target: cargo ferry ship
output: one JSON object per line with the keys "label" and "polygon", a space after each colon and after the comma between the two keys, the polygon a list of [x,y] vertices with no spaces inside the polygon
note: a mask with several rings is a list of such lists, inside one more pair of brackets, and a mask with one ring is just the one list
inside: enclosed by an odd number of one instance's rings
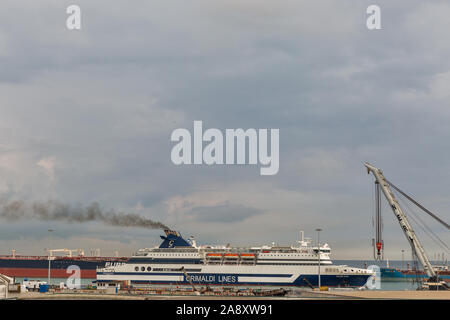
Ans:
{"label": "cargo ferry ship", "polygon": [[[380,268],[381,275],[382,279],[406,280],[412,281],[417,279],[426,280],[430,277],[422,270],[412,269],[408,269],[404,270],[397,268],[386,267],[384,268]],[[434,270],[441,281],[442,280],[450,283],[450,271],[447,266],[434,266]]]}
{"label": "cargo ferry ship", "polygon": [[[14,249],[11,255],[0,255],[0,273],[12,277],[37,278],[47,278],[49,270],[51,278],[68,278],[73,273],[67,271],[69,267],[74,265],[80,267],[80,274],[81,278],[96,279],[96,268],[103,267],[107,264],[118,262],[125,262],[129,259],[125,257],[89,257],[82,254],[75,256],[70,255],[62,256],[53,256],[50,254],[47,256],[36,256],[16,255]],[[53,251],[73,251],[71,250],[63,249],[61,250],[50,250]]]}
{"label": "cargo ferry ship", "polygon": [[320,267],[320,282],[321,286],[340,287],[359,287],[364,286],[370,277],[374,275],[374,271],[341,265],[334,265],[330,258],[331,248],[326,244],[316,247],[311,246],[311,240],[305,239],[301,231],[301,238],[296,246],[281,246],[275,245],[243,248],[239,247],[198,245],[192,236],[187,241],[177,231],[165,230],[165,236],[161,236],[163,241],[159,247],[139,249],[128,261],[109,263],[97,269],[97,281],[99,285],[106,286],[113,283],[121,282],[131,286],[172,285],[218,285],[223,286],[230,285],[250,287],[257,286],[299,287],[308,286],[317,286],[319,282],[319,265]]}

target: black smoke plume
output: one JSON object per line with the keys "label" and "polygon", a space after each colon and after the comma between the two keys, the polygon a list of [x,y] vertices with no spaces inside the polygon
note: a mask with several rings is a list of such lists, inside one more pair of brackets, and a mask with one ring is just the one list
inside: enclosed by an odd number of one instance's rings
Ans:
{"label": "black smoke plume", "polygon": [[13,201],[0,201],[0,217],[9,220],[14,220],[35,219],[45,221],[63,221],[73,223],[82,223],[94,221],[101,222],[111,226],[132,227],[136,227],[152,229],[171,229],[160,222],[154,221],[133,213],[116,212],[113,210],[103,211],[97,201],[85,207],[78,205],[73,207],[69,205],[60,203],[55,201],[41,202],[36,202],[29,204],[21,200],[15,200]]}

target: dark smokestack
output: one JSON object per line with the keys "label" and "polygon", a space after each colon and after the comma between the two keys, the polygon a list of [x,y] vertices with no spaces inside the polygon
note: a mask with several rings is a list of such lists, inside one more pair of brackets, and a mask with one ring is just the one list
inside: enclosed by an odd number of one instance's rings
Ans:
{"label": "dark smokestack", "polygon": [[99,204],[95,202],[86,207],[78,205],[74,207],[54,201],[50,201],[43,203],[39,202],[35,202],[28,206],[24,201],[18,200],[13,201],[0,201],[0,217],[10,220],[35,219],[47,221],[62,221],[80,223],[95,221],[102,222],[109,225],[115,226],[132,227],[136,227],[152,229],[171,229],[160,222],[154,221],[133,213],[114,212],[114,210],[104,211],[101,209]]}

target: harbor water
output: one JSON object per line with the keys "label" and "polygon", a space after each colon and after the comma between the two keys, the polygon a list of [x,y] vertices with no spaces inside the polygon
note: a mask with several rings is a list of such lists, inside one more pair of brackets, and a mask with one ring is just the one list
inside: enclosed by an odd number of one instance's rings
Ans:
{"label": "harbor water", "polygon": [[[381,268],[385,268],[389,266],[390,268],[407,269],[408,264],[410,269],[414,266],[414,261],[404,260],[402,263],[402,260],[379,261],[371,260],[334,260],[333,263],[337,265],[347,265],[352,267],[367,268],[372,265],[377,266]],[[421,284],[422,279],[410,278],[389,278],[381,277],[380,290],[392,291],[403,290],[416,290]],[[432,265],[442,265],[442,262],[430,261]]]}

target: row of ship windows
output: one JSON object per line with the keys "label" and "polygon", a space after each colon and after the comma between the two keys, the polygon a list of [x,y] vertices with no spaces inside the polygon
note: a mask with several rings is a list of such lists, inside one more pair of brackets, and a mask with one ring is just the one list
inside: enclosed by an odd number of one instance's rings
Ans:
{"label": "row of ship windows", "polygon": [[[164,253],[161,253],[157,254],[150,254],[153,256],[172,256],[170,257],[179,256],[199,256],[199,254],[198,253],[188,254],[178,254],[168,253],[170,254]],[[291,254],[275,254],[263,253],[258,254],[261,256],[283,256],[281,257],[290,256],[294,256]],[[295,256],[303,256],[316,257],[317,255],[318,254],[311,255],[313,254],[304,255],[306,254],[298,254]],[[324,250],[322,250],[322,252],[327,252]]]}
{"label": "row of ship windows", "polygon": [[[221,256],[207,256],[207,258],[212,259],[219,259],[224,258]],[[270,257],[290,257],[292,256],[280,255],[270,255]],[[318,256],[316,255],[304,255],[302,256],[296,256],[299,257],[311,257],[315,258]],[[226,258],[234,259],[238,258],[237,256],[233,256],[229,257],[228,256],[224,256],[225,259]],[[248,257],[245,256],[241,258],[252,259],[256,258],[254,257],[256,256]],[[267,256],[263,256],[261,255],[259,256],[262,260],[262,258],[266,258],[267,260]]]}
{"label": "row of ship windows", "polygon": [[[153,254],[151,255],[158,256],[195,256],[199,256],[199,254]],[[291,254],[273,254],[261,253],[260,256],[294,256]],[[313,257],[317,256],[316,254],[312,255],[312,254],[307,255],[303,254],[298,254],[295,256],[308,256]]]}
{"label": "row of ship windows", "polygon": [[[318,264],[316,263],[259,263],[258,261],[257,265],[291,265],[289,266],[296,265],[305,265],[314,266]],[[140,267],[136,266],[135,266],[135,271],[143,271],[141,272],[147,271],[149,272],[153,269],[149,266],[147,267],[143,266]],[[180,269],[178,268],[174,269],[162,268],[154,268],[153,271],[180,271]],[[198,271],[198,269],[186,269],[186,271]],[[338,270],[334,270],[330,269],[326,271],[336,271]],[[252,264],[254,263],[250,263],[248,264]],[[227,263],[230,264],[232,263]]]}
{"label": "row of ship windows", "polygon": [[[141,271],[145,271],[146,269],[146,267],[142,266],[140,269]],[[151,271],[153,269],[149,266],[148,265],[147,270],[147,271]],[[139,271],[139,268],[137,265],[135,268],[135,271]]]}
{"label": "row of ship windows", "polygon": [[198,256],[198,253],[188,254],[176,254],[172,253],[168,254],[161,253],[157,254],[150,254],[153,256],[172,256],[170,257],[175,256]]}
{"label": "row of ship windows", "polygon": [[258,265],[286,265],[290,266],[299,265],[305,265],[316,266],[319,264],[315,263],[255,263]]}
{"label": "row of ship windows", "polygon": [[[258,256],[262,257],[261,256],[280,257],[291,257],[295,255],[288,254],[261,254]],[[301,255],[296,255],[298,257],[317,257],[316,253],[315,255],[308,254],[308,255],[303,254]]]}
{"label": "row of ship windows", "polygon": [[[181,271],[180,268],[154,268],[153,271],[160,271],[158,272],[165,271],[172,271],[179,272]],[[201,269],[185,269],[186,272],[201,272]]]}
{"label": "row of ship windows", "polygon": [[[179,268],[153,268],[153,272],[172,271],[181,271],[181,269]],[[149,265],[148,267],[142,266],[139,269],[139,266],[135,266],[135,271],[143,271],[141,272],[148,271],[148,272],[152,271],[152,269]],[[199,272],[202,270],[200,269],[185,269],[186,272]]]}

